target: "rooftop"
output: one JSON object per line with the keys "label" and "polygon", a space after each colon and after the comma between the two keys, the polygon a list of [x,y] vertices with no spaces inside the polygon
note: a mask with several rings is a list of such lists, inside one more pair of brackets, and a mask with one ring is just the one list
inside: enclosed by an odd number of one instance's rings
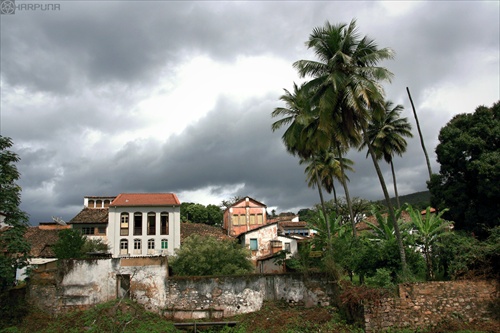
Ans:
{"label": "rooftop", "polygon": [[176,195],[172,193],[121,193],[111,202],[110,206],[118,207],[119,206],[176,206],[180,205],[180,202]]}

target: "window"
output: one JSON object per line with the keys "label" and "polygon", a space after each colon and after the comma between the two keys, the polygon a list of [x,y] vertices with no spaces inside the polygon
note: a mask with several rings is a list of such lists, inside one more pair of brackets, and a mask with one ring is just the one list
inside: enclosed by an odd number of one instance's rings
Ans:
{"label": "window", "polygon": [[258,249],[258,244],[257,239],[250,239],[250,250],[255,251],[259,250]]}
{"label": "window", "polygon": [[82,227],[82,234],[85,235],[93,235],[94,233],[94,228],[92,227]]}
{"label": "window", "polygon": [[139,239],[134,239],[134,250],[141,250],[141,240]]}
{"label": "window", "polygon": [[123,238],[120,242],[120,254],[128,254],[128,240],[124,239]]}
{"label": "window", "polygon": [[232,219],[233,225],[238,225],[239,223],[239,215],[236,214],[232,216]]}
{"label": "window", "polygon": [[149,239],[148,242],[148,248],[149,250],[153,250],[155,247],[155,240],[153,239]]}
{"label": "window", "polygon": [[123,236],[128,236],[129,234],[129,213],[121,213],[120,218],[120,235]]}
{"label": "window", "polygon": [[282,248],[282,242],[278,240],[272,240],[271,243],[271,247],[274,248]]}
{"label": "window", "polygon": [[242,225],[246,225],[246,215],[243,214],[239,216],[239,224]]}
{"label": "window", "polygon": [[106,235],[106,227],[98,227],[97,230],[98,230],[98,234],[101,235]]}
{"label": "window", "polygon": [[142,213],[138,212],[134,214],[134,235],[142,235]]}
{"label": "window", "polygon": [[169,214],[166,212],[162,212],[160,215],[160,222],[161,226],[160,234],[163,235],[168,235],[169,233]]}
{"label": "window", "polygon": [[155,235],[156,233],[156,214],[151,212],[152,213],[148,213],[148,218],[147,216],[148,224],[148,235]]}
{"label": "window", "polygon": [[162,239],[161,242],[161,248],[164,249],[168,249],[168,240],[166,239]]}
{"label": "window", "polygon": [[262,214],[258,214],[257,217],[257,223],[259,224],[263,224],[263,216]]}
{"label": "window", "polygon": [[285,250],[287,253],[291,253],[291,243],[285,243]]}
{"label": "window", "polygon": [[255,225],[256,223],[256,216],[254,215],[250,215],[250,225]]}

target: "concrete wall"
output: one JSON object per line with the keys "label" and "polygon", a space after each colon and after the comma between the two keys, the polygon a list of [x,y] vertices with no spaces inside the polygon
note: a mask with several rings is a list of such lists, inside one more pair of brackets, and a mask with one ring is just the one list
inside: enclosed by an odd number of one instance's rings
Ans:
{"label": "concrete wall", "polygon": [[498,281],[457,281],[404,284],[399,285],[399,297],[383,299],[379,302],[365,305],[365,328],[367,333],[380,331],[389,328],[426,328],[430,325],[436,324],[445,319],[456,317],[470,322],[476,320],[486,320],[494,318],[489,307],[493,301],[497,301],[500,296]]}
{"label": "concrete wall", "polygon": [[[127,294],[148,309],[157,312],[164,307],[165,292],[165,281],[168,275],[167,259],[163,257],[151,257],[147,258],[133,258],[85,260],[61,260],[58,264],[40,265],[35,272],[29,285],[29,299],[31,303],[52,313],[86,307],[105,302]],[[123,287],[120,276],[130,281],[128,285]]]}

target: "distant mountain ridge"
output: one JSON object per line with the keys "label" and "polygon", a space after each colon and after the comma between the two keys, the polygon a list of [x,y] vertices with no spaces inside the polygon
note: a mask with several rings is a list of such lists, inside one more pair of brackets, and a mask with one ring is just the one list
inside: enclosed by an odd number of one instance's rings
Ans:
{"label": "distant mountain ridge", "polygon": [[[426,191],[417,192],[410,194],[399,196],[400,202],[402,206],[404,203],[408,203],[414,207],[416,207],[422,209],[426,208],[426,207],[430,206],[430,193],[427,189]],[[391,200],[391,201],[394,207],[396,207],[396,199],[394,196]],[[385,206],[385,200],[378,200],[377,203]]]}

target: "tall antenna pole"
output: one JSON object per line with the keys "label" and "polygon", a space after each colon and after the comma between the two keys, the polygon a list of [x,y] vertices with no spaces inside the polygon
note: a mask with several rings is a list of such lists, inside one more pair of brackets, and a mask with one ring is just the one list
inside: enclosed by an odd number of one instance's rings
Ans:
{"label": "tall antenna pole", "polygon": [[431,180],[432,172],[430,163],[428,155],[425,146],[424,141],[420,127],[417,115],[412,98],[408,87],[406,87],[407,92],[410,100],[416,122],[417,127],[421,143],[422,148],[425,156],[428,170],[429,174],[429,181]]}

